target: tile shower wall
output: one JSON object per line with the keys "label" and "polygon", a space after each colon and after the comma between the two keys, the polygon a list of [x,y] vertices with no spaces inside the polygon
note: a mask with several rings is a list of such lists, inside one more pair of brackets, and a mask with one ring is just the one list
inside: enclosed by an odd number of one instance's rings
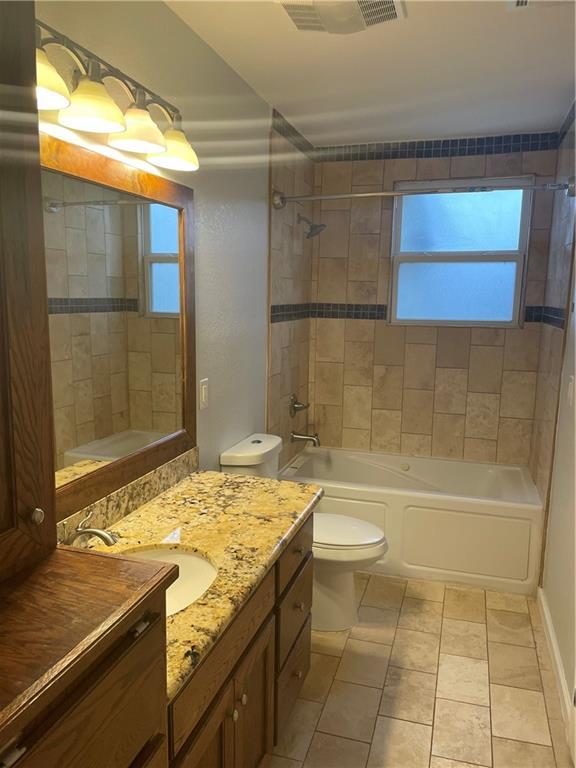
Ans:
{"label": "tile shower wall", "polygon": [[[533,426],[541,323],[526,323],[522,329],[511,329],[392,326],[382,320],[311,319],[310,372],[311,426],[319,432],[324,445],[473,460],[520,464],[529,463]],[[362,304],[388,304],[392,215],[392,198],[325,201],[314,204],[314,217],[328,227],[313,243],[311,301]],[[395,181],[508,176],[534,173],[539,181],[553,181],[556,169],[556,150],[506,154],[316,163],[314,192],[328,193],[392,190]],[[552,192],[538,192],[535,197],[527,275],[527,305],[543,305],[546,298],[547,263],[553,199]]]}
{"label": "tile shower wall", "polygon": [[[306,431],[308,427],[308,413],[303,411],[294,419],[289,415],[289,398],[293,393],[303,402],[309,402],[309,353],[310,319],[296,319],[269,325],[267,424],[267,431],[283,437],[283,450],[279,461],[284,464],[302,448],[302,443],[290,444],[290,430]],[[311,301],[312,245],[315,241],[305,238],[307,226],[297,221],[298,212],[312,220],[312,205],[291,205],[278,211],[271,208],[269,298],[270,305],[301,304]],[[272,131],[270,153],[272,189],[280,189],[286,194],[311,194],[313,186],[313,162],[278,132]]]}
{"label": "tile shower wall", "polygon": [[[141,428],[173,431],[180,408],[180,377],[176,376],[178,362],[178,320],[142,318],[136,311],[124,311],[125,299],[137,300],[140,290],[138,219],[136,207],[82,205],[45,213],[44,219],[48,293],[52,308],[49,318],[55,422],[56,468],[64,466],[64,452],[74,447],[131,428]],[[118,199],[118,193],[52,173],[43,173],[43,194],[46,201],[85,202]],[[71,299],[83,302],[86,312],[67,312]],[[96,308],[95,299],[101,307],[110,307],[113,299],[119,304],[113,311],[90,311]]]}
{"label": "tile shower wall", "polygon": [[[530,461],[530,470],[542,498],[547,499],[548,495],[552,465],[565,331],[561,328],[546,324],[542,328],[537,375],[537,384],[534,431]],[[574,259],[574,234],[576,199],[566,196],[562,191],[554,194],[554,199],[544,304],[548,306],[563,310],[567,318],[569,309],[571,277]],[[557,181],[566,182],[574,175],[575,161],[575,127],[573,121],[563,140],[558,153]]]}

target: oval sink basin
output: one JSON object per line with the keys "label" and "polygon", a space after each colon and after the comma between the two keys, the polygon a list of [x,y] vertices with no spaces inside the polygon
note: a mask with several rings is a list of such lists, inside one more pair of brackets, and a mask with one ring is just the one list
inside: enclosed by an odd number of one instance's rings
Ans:
{"label": "oval sink basin", "polygon": [[179,577],[168,589],[166,593],[166,610],[168,617],[184,609],[202,596],[214,581],[217,575],[217,571],[211,563],[199,555],[184,550],[159,548],[155,549],[134,550],[126,553],[142,559],[154,560],[179,565]]}

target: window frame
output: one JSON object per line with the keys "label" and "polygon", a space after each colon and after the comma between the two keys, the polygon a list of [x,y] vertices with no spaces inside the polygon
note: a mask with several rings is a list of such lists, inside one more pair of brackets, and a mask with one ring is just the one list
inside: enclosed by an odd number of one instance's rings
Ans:
{"label": "window frame", "polygon": [[[148,205],[142,206],[142,221],[143,225],[142,230],[143,255],[142,259],[144,296],[145,305],[144,312],[144,316],[150,318],[169,318],[176,319],[180,317],[180,312],[176,313],[168,313],[156,312],[151,309],[152,294],[151,277],[151,268],[154,263],[171,263],[180,265],[180,259],[179,254],[165,253],[156,253],[151,251],[151,221],[150,212],[152,204]],[[175,208],[178,214],[178,226],[180,230],[180,221],[181,211]],[[181,271],[179,268],[179,277],[181,280]]]}
{"label": "window frame", "polygon": [[[532,190],[528,188],[534,183],[534,176],[527,175],[518,177],[480,178],[430,181],[398,182],[394,184],[394,190],[431,190],[444,189],[449,190],[472,187],[485,187],[523,189],[523,193],[518,251],[475,251],[401,252],[400,247],[404,196],[394,196],[392,224],[391,251],[390,255],[391,263],[389,293],[389,323],[395,325],[443,326],[467,327],[476,326],[509,328],[522,326],[525,301],[525,290],[529,241],[532,214],[533,196]],[[475,320],[406,319],[397,317],[397,301],[399,264],[420,262],[437,263],[457,262],[462,263],[483,261],[490,262],[517,262],[513,315],[511,321]]]}

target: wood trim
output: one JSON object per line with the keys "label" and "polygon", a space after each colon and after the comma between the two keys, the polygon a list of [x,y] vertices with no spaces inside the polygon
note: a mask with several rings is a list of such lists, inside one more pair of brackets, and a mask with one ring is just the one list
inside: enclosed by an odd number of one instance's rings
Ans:
{"label": "wood trim", "polygon": [[183,365],[182,430],[61,487],[56,490],[56,521],[61,520],[129,483],[196,446],[196,392],[194,227],[193,190],[162,177],[132,168],[121,162],[44,134],[39,137],[42,168],[88,181],[106,187],[179,208],[181,212],[180,224],[181,304],[181,332]]}
{"label": "wood trim", "polygon": [[[0,504],[11,509],[12,526],[0,534],[0,580],[38,562],[55,547],[53,435],[52,403],[45,266],[35,85],[35,25],[34,2],[25,1],[16,3],[0,3],[0,68],[3,86],[0,90],[0,228],[1,342],[3,378],[0,382],[3,417],[10,416],[2,425],[3,449],[9,451],[9,477],[7,483],[0,482],[2,493]],[[42,508],[45,516],[42,525],[31,523],[30,514],[37,507]]]}

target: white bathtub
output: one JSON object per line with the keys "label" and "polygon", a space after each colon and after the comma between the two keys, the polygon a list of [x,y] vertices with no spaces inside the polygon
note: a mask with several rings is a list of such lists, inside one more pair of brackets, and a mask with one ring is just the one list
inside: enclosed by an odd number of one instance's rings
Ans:
{"label": "white bathtub", "polygon": [[371,570],[409,577],[462,582],[484,587],[520,593],[532,593],[537,584],[542,536],[543,510],[539,496],[526,468],[431,458],[410,457],[337,449],[308,448],[284,468],[280,476],[285,479],[314,482],[323,486],[326,494],[317,507],[319,513],[328,511],[353,516],[375,523],[384,530],[389,544],[389,551]]}
{"label": "white bathtub", "polygon": [[118,433],[86,443],[64,452],[64,467],[69,466],[85,459],[112,461],[128,455],[164,437],[167,433],[150,430],[128,429]]}

